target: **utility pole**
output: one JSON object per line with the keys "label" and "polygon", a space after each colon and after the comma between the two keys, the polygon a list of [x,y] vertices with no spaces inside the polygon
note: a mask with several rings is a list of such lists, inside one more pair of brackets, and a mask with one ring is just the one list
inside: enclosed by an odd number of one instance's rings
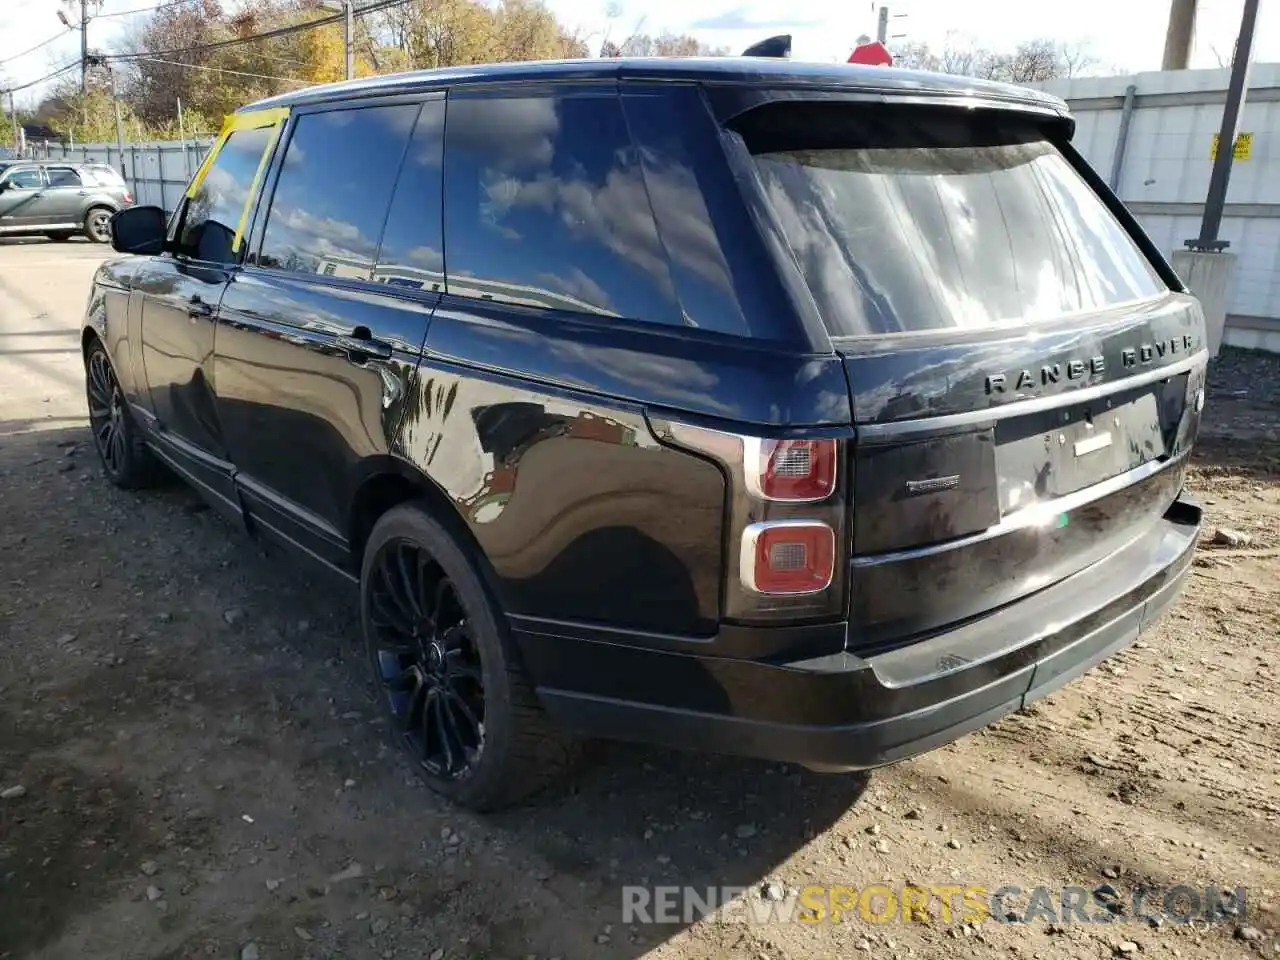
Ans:
{"label": "utility pole", "polygon": [[879,8],[878,13],[877,36],[877,41],[883,45],[887,44],[888,36],[889,10],[888,6],[882,4]]}
{"label": "utility pole", "polygon": [[80,91],[83,96],[87,91],[88,49],[87,35],[88,17],[88,0],[80,0],[81,61],[81,87]]}
{"label": "utility pole", "polygon": [[1170,5],[1162,63],[1162,70],[1187,70],[1193,40],[1196,16],[1197,0],[1170,0]]}
{"label": "utility pole", "polygon": [[[92,16],[89,9],[92,4],[95,13],[100,9],[102,0],[78,0],[79,6],[79,20],[73,24],[64,10],[57,10],[57,18],[69,29],[79,29],[81,36],[81,51],[80,60],[81,72],[80,90],[81,94],[87,93],[87,77],[90,58],[88,44],[87,28]],[[62,0],[69,9],[74,9],[77,0]]]}
{"label": "utility pole", "polygon": [[1259,0],[1244,0],[1241,24],[1234,52],[1228,89],[1219,135],[1217,153],[1213,164],[1199,238],[1185,242],[1192,250],[1211,251],[1226,249],[1228,242],[1217,239],[1230,176],[1240,115],[1245,101],[1247,81],[1259,4]]}
{"label": "utility pole", "polygon": [[354,79],[354,66],[353,35],[354,31],[353,0],[345,0],[344,4],[345,10],[345,19],[344,23],[345,33],[346,80]]}
{"label": "utility pole", "polygon": [[354,79],[354,0],[320,0],[319,6],[323,9],[338,10],[344,13],[345,76],[347,80]]}
{"label": "utility pole", "polygon": [[21,137],[14,96],[14,91],[8,91],[9,103],[9,107],[12,124],[14,143],[14,159],[20,158],[21,153]]}

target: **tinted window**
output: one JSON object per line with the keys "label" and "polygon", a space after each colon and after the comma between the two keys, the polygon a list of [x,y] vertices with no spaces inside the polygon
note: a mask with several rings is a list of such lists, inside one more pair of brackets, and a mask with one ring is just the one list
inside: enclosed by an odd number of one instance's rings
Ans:
{"label": "tinted window", "polygon": [[1165,289],[1150,263],[1101,200],[1054,145],[1034,127],[979,114],[941,113],[922,110],[837,107],[815,110],[790,106],[784,112],[768,108],[744,129],[769,201],[829,328],[836,334],[867,334],[1036,322],[1079,310],[1091,310],[1155,295]]}
{"label": "tinted window", "polygon": [[289,142],[272,199],[258,262],[263,266],[331,276],[369,278],[395,180],[420,106],[415,104],[328,111],[300,116]]}
{"label": "tinted window", "polygon": [[83,182],[79,174],[74,169],[66,167],[48,167],[47,172],[50,187],[84,186]]}
{"label": "tinted window", "polygon": [[443,133],[445,105],[443,100],[424,103],[403,163],[383,235],[374,279],[406,287],[434,291],[443,290],[444,274],[441,218]]}
{"label": "tinted window", "polygon": [[232,244],[262,156],[272,136],[274,127],[233,131],[218,152],[194,196],[188,201],[181,230],[180,245],[184,252],[199,259],[221,263],[229,263],[235,260]]}
{"label": "tinted window", "polygon": [[26,189],[43,187],[44,181],[38,168],[28,168],[10,172],[6,178],[6,182],[11,188]]}
{"label": "tinted window", "polygon": [[629,138],[618,97],[606,96],[449,99],[446,135],[445,208],[449,292],[493,300],[679,324],[683,321],[648,201],[638,158]]}

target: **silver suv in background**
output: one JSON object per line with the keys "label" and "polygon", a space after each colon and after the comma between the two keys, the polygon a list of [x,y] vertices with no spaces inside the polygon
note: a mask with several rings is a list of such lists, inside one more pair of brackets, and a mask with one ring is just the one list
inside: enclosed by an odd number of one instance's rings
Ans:
{"label": "silver suv in background", "polygon": [[134,200],[122,176],[110,166],[99,163],[77,163],[62,161],[0,161],[0,235],[41,234],[58,241],[64,241],[79,232],[93,242],[107,243],[111,238],[109,222],[114,213],[132,205]]}

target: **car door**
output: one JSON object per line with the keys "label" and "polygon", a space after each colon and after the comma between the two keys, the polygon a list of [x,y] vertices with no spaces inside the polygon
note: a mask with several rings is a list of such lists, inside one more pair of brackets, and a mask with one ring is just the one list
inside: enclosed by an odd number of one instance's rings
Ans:
{"label": "car door", "polygon": [[34,165],[13,165],[6,169],[0,179],[0,233],[44,222],[40,209],[40,198],[45,185],[44,175],[41,167]]}
{"label": "car door", "polygon": [[[360,478],[370,464],[391,454],[395,432],[443,279],[440,234],[441,156],[444,100],[435,98],[321,105],[293,111],[285,141],[273,166],[254,227],[250,257],[230,283],[221,303],[214,369],[219,418],[243,503],[257,526],[335,566],[347,561],[347,518]],[[396,285],[373,279],[383,242],[388,275],[401,279]]]}
{"label": "car door", "polygon": [[193,180],[171,223],[168,252],[149,259],[136,273],[133,289],[140,300],[142,357],[161,455],[208,496],[211,504],[237,517],[241,512],[231,479],[231,469],[214,402],[212,372],[216,311],[229,278],[240,260],[242,223],[249,212],[268,151],[273,144],[281,116],[265,113],[261,116],[234,115]]}
{"label": "car door", "polygon": [[80,224],[84,200],[95,187],[85,184],[77,170],[69,166],[50,166],[45,168],[47,183],[39,199],[38,206],[44,224]]}

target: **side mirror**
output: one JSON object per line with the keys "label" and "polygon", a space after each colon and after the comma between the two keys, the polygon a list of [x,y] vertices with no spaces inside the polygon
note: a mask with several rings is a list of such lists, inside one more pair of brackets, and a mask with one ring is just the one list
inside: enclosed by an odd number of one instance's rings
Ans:
{"label": "side mirror", "polygon": [[161,207],[144,205],[130,207],[119,211],[113,215],[110,221],[113,249],[119,252],[146,255],[155,255],[164,252],[167,229],[167,219]]}

